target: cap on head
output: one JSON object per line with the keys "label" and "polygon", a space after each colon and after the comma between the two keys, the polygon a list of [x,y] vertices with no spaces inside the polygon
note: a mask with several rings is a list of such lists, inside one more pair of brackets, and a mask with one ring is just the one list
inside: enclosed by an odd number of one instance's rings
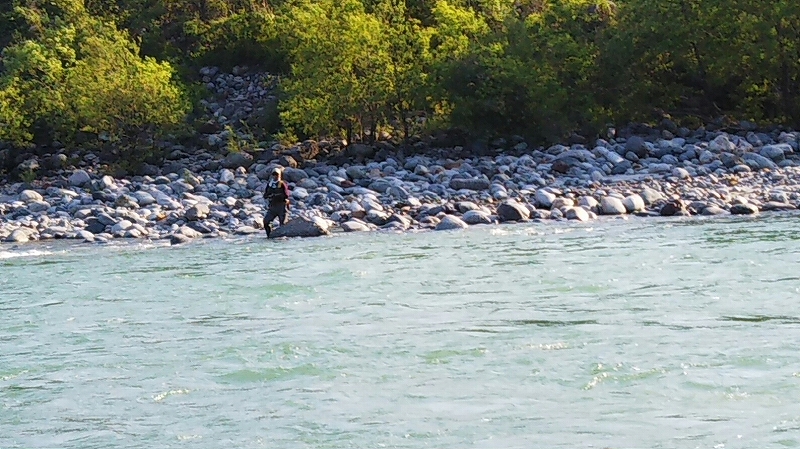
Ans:
{"label": "cap on head", "polygon": [[271,176],[276,176],[280,178],[282,176],[282,172],[283,170],[279,167],[274,167],[271,172]]}

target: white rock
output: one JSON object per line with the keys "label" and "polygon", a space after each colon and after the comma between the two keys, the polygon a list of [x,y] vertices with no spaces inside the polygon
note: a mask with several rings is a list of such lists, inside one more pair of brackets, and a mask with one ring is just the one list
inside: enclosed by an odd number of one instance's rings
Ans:
{"label": "white rock", "polygon": [[572,207],[566,210],[566,218],[570,220],[575,220],[583,222],[590,220],[589,213],[582,207]]}
{"label": "white rock", "polygon": [[19,200],[24,202],[39,201],[43,201],[42,195],[35,191],[31,190],[23,190],[19,195]]}
{"label": "white rock", "polygon": [[537,206],[549,209],[552,207],[553,202],[556,198],[556,195],[552,193],[542,189],[541,189],[536,192],[535,197],[536,204]]}
{"label": "white rock", "polygon": [[369,226],[361,221],[351,220],[341,224],[342,229],[346,232],[365,232],[370,230]]}
{"label": "white rock", "polygon": [[468,227],[468,224],[459,218],[455,216],[451,215],[446,215],[436,226],[435,230],[439,231],[446,230],[463,229]]}
{"label": "white rock", "polygon": [[602,213],[606,215],[618,215],[625,214],[627,211],[623,203],[620,199],[613,197],[607,196],[602,198],[600,204]]}
{"label": "white rock", "polygon": [[638,211],[645,210],[645,203],[643,199],[640,195],[636,194],[632,194],[627,197],[622,201],[625,208],[628,213],[632,213]]}
{"label": "white rock", "polygon": [[672,176],[682,179],[690,178],[691,174],[685,169],[681,167],[677,167],[672,170]]}
{"label": "white rock", "polygon": [[126,231],[132,227],[134,225],[128,220],[121,220],[121,221],[112,226],[111,231],[115,235],[124,233]]}
{"label": "white rock", "polygon": [[220,171],[219,179],[220,183],[226,184],[230,184],[231,183],[235,180],[235,176],[233,172],[228,169],[224,169]]}

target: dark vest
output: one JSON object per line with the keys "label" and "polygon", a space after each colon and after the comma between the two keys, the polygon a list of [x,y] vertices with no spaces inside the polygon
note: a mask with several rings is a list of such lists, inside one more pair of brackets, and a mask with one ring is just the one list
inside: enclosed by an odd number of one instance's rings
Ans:
{"label": "dark vest", "polygon": [[288,186],[285,181],[279,181],[276,187],[272,187],[268,184],[265,190],[264,194],[264,198],[268,200],[271,205],[283,205],[288,198]]}

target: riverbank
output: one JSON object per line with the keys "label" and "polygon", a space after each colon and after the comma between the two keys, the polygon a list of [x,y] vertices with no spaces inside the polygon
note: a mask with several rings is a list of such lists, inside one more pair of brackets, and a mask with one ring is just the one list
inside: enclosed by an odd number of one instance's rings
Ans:
{"label": "riverbank", "polygon": [[[116,238],[168,240],[178,244],[193,239],[262,233],[265,204],[261,195],[270,169],[281,164],[292,189],[292,221],[278,232],[278,236],[316,236],[339,230],[347,232],[433,230],[451,230],[481,224],[537,220],[568,220],[591,221],[602,215],[670,216],[748,214],[796,209],[800,203],[800,160],[797,155],[798,133],[781,133],[775,136],[750,132],[742,136],[716,132],[698,131],[684,137],[642,136],[597,141],[594,147],[561,145],[529,151],[520,144],[513,154],[500,153],[494,156],[460,157],[461,147],[437,151],[438,156],[403,156],[402,152],[368,147],[361,162],[338,165],[304,160],[302,165],[286,154],[264,164],[245,154],[233,153],[221,161],[213,161],[218,170],[189,171],[202,152],[177,165],[173,160],[159,170],[164,174],[117,179],[80,168],[62,176],[0,186],[0,241],[17,243],[53,239],[70,239],[105,242]],[[184,168],[179,174],[170,165]]]}

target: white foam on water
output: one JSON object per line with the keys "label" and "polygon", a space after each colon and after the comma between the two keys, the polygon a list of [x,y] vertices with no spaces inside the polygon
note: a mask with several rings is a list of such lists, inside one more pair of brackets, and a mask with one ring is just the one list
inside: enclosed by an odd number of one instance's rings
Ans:
{"label": "white foam on water", "polygon": [[0,251],[0,260],[16,258],[27,257],[34,257],[45,256],[54,254],[56,253],[52,251],[42,250],[26,250],[24,251]]}

